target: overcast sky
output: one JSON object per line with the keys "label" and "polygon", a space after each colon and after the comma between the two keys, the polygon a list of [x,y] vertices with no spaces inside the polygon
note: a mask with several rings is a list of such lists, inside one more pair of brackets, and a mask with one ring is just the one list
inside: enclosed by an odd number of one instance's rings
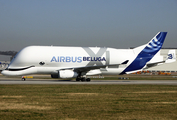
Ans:
{"label": "overcast sky", "polygon": [[94,46],[120,48],[124,48],[135,47],[146,43],[155,35],[160,31],[168,32],[165,42],[163,47],[177,47],[177,0],[0,0],[0,51],[7,51],[11,50],[18,51],[27,46],[34,45],[43,45],[66,46]]}

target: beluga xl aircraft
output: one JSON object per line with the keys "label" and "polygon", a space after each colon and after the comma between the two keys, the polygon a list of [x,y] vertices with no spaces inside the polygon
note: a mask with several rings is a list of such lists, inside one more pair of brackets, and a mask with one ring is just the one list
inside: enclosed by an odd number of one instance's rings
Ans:
{"label": "beluga xl aircraft", "polygon": [[[29,46],[24,48],[20,51],[17,54],[6,69],[2,71],[2,75],[13,76],[20,76],[32,74],[51,74],[51,78],[76,78],[76,81],[90,81],[90,78],[85,77],[88,75],[109,74],[116,74],[114,75],[123,74],[127,74],[139,71],[141,71],[146,68],[160,64],[165,63],[162,59],[158,59],[160,54],[157,54],[161,48],[164,42],[167,32],[159,32],[147,44],[137,47],[133,49],[120,49],[101,47],[79,47],[57,46]],[[173,56],[168,58],[173,59]]]}

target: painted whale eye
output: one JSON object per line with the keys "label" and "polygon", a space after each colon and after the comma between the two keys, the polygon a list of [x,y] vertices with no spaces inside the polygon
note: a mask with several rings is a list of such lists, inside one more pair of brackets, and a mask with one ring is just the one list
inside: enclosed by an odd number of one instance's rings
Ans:
{"label": "painted whale eye", "polygon": [[43,65],[46,63],[42,61],[38,64]]}

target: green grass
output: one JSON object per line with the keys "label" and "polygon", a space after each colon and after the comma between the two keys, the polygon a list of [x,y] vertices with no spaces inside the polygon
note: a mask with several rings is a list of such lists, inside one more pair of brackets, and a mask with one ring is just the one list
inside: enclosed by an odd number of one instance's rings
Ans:
{"label": "green grass", "polygon": [[48,119],[66,119],[70,120],[85,119],[89,120],[91,119],[99,120],[116,119],[124,120],[122,119],[133,120],[177,120],[177,86],[157,85],[0,85],[0,119],[8,119],[12,120],[23,119],[42,119],[40,120]]}

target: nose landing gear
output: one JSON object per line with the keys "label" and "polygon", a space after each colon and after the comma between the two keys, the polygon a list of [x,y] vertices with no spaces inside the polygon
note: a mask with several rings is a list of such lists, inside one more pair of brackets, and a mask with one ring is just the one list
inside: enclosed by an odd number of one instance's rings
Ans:
{"label": "nose landing gear", "polygon": [[26,77],[24,76],[22,76],[22,81],[25,81],[26,79]]}

